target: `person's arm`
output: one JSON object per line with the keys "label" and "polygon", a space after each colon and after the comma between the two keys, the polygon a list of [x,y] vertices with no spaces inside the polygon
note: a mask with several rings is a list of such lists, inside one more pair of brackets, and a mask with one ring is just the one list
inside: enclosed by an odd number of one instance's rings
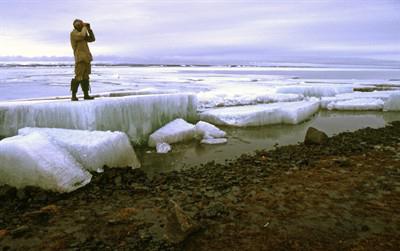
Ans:
{"label": "person's arm", "polygon": [[95,40],[95,36],[92,29],[91,30],[90,26],[86,27],[88,28],[88,34],[89,34],[87,38],[86,39],[87,42],[94,42]]}
{"label": "person's arm", "polygon": [[85,27],[84,26],[80,32],[72,32],[71,35],[71,39],[75,41],[81,41],[86,39],[88,32],[87,28]]}

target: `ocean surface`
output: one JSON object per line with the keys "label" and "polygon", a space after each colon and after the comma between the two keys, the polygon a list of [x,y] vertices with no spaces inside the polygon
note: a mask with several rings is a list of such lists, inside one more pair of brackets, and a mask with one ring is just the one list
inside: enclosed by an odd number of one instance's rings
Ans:
{"label": "ocean surface", "polygon": [[[315,65],[307,66],[271,66],[267,67],[245,66],[234,67],[228,66],[152,66],[106,65],[102,64],[93,66],[91,78],[93,93],[132,91],[143,93],[200,92],[204,93],[222,90],[227,92],[233,87],[237,92],[237,96],[244,90],[263,88],[272,89],[278,86],[293,85],[331,85],[361,87],[381,85],[400,87],[400,69],[387,67],[343,66]],[[0,100],[26,99],[59,96],[69,96],[70,81],[73,76],[73,65],[56,63],[43,65],[35,63],[17,64],[0,62]]]}

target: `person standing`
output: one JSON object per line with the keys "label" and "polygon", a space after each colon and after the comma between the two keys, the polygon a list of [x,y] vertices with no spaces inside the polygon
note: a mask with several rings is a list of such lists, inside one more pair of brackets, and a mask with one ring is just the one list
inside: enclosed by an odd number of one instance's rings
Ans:
{"label": "person standing", "polygon": [[72,94],[71,101],[79,101],[76,95],[80,84],[84,95],[84,100],[90,100],[95,98],[89,95],[90,86],[89,79],[89,74],[91,74],[91,62],[93,59],[87,42],[95,42],[95,37],[93,31],[91,28],[89,23],[84,23],[81,19],[76,19],[73,23],[74,30],[70,33],[70,37],[71,45],[73,50],[75,62],[75,77],[71,81],[71,90]]}

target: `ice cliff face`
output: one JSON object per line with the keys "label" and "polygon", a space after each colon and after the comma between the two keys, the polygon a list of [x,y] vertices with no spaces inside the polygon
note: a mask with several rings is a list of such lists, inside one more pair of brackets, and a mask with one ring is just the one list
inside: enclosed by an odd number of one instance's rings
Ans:
{"label": "ice cliff face", "polygon": [[125,132],[134,144],[141,144],[146,143],[149,135],[154,131],[175,118],[182,118],[191,121],[196,119],[197,99],[195,95],[187,94],[167,94],[163,95],[146,95],[108,98],[102,98],[91,101],[69,102],[71,101],[32,101],[4,102],[0,103],[0,136],[12,136],[17,134],[18,129],[25,127],[40,127],[106,131],[108,130]]}

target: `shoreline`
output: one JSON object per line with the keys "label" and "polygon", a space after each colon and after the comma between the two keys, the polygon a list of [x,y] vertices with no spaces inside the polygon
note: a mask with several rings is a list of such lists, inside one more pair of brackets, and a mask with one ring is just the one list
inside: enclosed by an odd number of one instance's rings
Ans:
{"label": "shoreline", "polygon": [[107,169],[103,174],[95,174],[90,185],[69,194],[57,194],[33,188],[18,190],[7,187],[0,187],[0,247],[13,249],[70,250],[101,250],[109,248],[116,250],[237,250],[395,250],[400,244],[400,181],[400,120],[378,129],[366,128],[351,132],[344,132],[329,138],[325,145],[308,145],[300,144],[277,147],[269,151],[261,150],[250,155],[244,154],[234,160],[221,164],[213,162],[197,167],[165,173],[159,173],[150,178],[141,169]]}

